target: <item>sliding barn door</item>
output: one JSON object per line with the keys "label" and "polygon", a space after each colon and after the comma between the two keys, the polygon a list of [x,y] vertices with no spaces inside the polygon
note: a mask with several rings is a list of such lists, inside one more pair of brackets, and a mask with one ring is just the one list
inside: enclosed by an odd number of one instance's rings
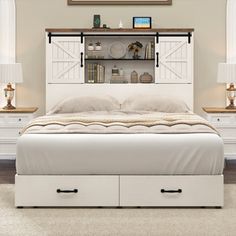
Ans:
{"label": "sliding barn door", "polygon": [[172,83],[170,84],[177,83],[175,84],[184,83],[192,83],[193,79],[193,43],[191,37],[191,43],[188,42],[188,37],[159,37],[159,43],[156,44],[157,59],[156,59],[155,82],[158,83]]}
{"label": "sliding barn door", "polygon": [[81,42],[81,37],[51,37],[51,43],[47,42],[47,83],[67,83],[65,84],[72,83],[84,83],[84,46]]}

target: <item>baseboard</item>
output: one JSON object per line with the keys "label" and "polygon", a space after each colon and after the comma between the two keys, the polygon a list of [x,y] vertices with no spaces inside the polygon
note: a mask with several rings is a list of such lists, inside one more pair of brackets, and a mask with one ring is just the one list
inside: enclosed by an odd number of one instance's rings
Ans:
{"label": "baseboard", "polygon": [[14,154],[5,153],[1,153],[0,156],[0,160],[15,160],[16,158],[16,154],[12,153]]}

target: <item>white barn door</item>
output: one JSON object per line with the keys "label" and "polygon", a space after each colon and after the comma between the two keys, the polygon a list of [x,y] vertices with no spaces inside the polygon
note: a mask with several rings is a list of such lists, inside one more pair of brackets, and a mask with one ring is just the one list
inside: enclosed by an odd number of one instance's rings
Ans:
{"label": "white barn door", "polygon": [[81,42],[81,37],[66,37],[60,36],[62,37],[51,37],[51,43],[47,42],[47,83],[67,83],[65,84],[72,83],[84,83],[84,46]]}
{"label": "white barn door", "polygon": [[188,37],[159,37],[159,43],[156,44],[156,52],[159,53],[159,67],[156,67],[155,74],[155,83],[175,83],[177,84],[182,83],[192,83],[193,79],[193,49],[192,36],[191,43],[188,42]]}

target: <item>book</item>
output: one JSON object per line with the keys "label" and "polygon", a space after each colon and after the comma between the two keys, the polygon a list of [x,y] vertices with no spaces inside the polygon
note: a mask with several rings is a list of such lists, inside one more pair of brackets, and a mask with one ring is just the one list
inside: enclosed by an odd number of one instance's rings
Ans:
{"label": "book", "polygon": [[87,81],[85,82],[90,83],[104,83],[105,81],[105,67],[99,64],[95,63],[91,64],[88,64],[87,67]]}

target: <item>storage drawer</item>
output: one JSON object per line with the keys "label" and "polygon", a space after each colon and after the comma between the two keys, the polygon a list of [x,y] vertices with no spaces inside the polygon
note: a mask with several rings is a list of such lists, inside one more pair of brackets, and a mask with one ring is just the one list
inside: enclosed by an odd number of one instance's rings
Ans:
{"label": "storage drawer", "polygon": [[7,124],[11,125],[14,124],[12,125],[22,126],[22,127],[27,124],[30,120],[29,116],[21,116],[13,115],[15,116],[11,116],[7,117]]}
{"label": "storage drawer", "polygon": [[213,123],[217,123],[215,124],[220,123],[229,123],[229,124],[233,122],[235,122],[234,117],[233,117],[229,115],[219,116],[220,115],[216,115],[211,117],[211,122]]}
{"label": "storage drawer", "polygon": [[192,206],[223,206],[223,176],[219,175],[219,176],[160,176],[120,176],[120,205],[123,206]]}
{"label": "storage drawer", "polygon": [[5,138],[14,137],[16,138],[20,136],[20,131],[23,129],[21,128],[0,128],[0,137],[2,138],[7,137]]}
{"label": "storage drawer", "polygon": [[5,116],[0,116],[0,125],[5,124]]}
{"label": "storage drawer", "polygon": [[[16,183],[15,188],[16,188],[15,203],[16,206],[119,206],[119,176],[32,176],[28,176],[16,175],[15,179]],[[73,191],[77,189],[77,192],[62,192],[65,191]]]}

